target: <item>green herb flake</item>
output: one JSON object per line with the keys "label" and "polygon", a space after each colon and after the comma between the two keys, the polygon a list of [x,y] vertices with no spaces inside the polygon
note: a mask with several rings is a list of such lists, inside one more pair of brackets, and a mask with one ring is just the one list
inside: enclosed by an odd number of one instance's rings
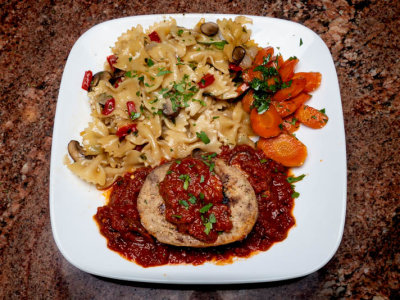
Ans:
{"label": "green herb flake", "polygon": [[302,46],[303,45],[303,41],[301,37],[300,39],[300,43],[299,46]]}
{"label": "green herb flake", "polygon": [[139,112],[131,112],[130,116],[131,120],[133,120],[138,119],[141,115],[141,113]]}
{"label": "green herb flake", "polygon": [[210,140],[206,133],[203,131],[199,132],[201,133],[197,132],[196,131],[196,135],[203,143],[208,144],[210,143]]}
{"label": "green herb flake", "polygon": [[173,171],[172,170],[168,170],[166,174],[168,175],[173,173]]}
{"label": "green herb flake", "polygon": [[326,112],[325,108],[322,109],[318,111],[322,112],[321,113],[325,114]]}
{"label": "green herb flake", "polygon": [[212,227],[212,223],[208,222],[204,224],[205,226],[204,232],[208,235],[210,232],[213,226]]}
{"label": "green herb flake", "polygon": [[156,76],[158,77],[163,76],[167,74],[173,73],[171,71],[167,70],[163,69],[165,68],[160,68],[159,71]]}
{"label": "green herb flake", "polygon": [[184,31],[181,29],[180,28],[177,32],[178,36],[182,36],[182,35]]}
{"label": "green herb flake", "polygon": [[281,130],[283,130],[283,124],[281,122],[278,126],[280,129]]}
{"label": "green herb flake", "polygon": [[180,178],[183,182],[184,181],[183,187],[185,191],[186,190],[187,190],[189,186],[189,184],[191,180],[190,176],[187,174],[183,174],[179,176],[179,180]]}
{"label": "green herb flake", "polygon": [[183,217],[180,215],[172,215],[172,217],[174,217],[178,219],[181,219]]}
{"label": "green herb flake", "polygon": [[185,208],[185,209],[189,209],[189,203],[188,205],[187,201],[183,200],[179,200],[179,204],[183,205]]}
{"label": "green herb flake", "polygon": [[265,163],[269,160],[265,159],[262,159],[261,158],[260,163]]}
{"label": "green herb flake", "polygon": [[297,192],[293,192],[291,196],[293,198],[297,198],[301,195]]}
{"label": "green herb flake", "polygon": [[140,91],[137,91],[136,93],[136,97],[137,95],[139,98],[140,94]]}
{"label": "green herb flake", "polygon": [[194,195],[189,193],[189,195],[188,193],[189,197],[188,201],[193,204],[195,204],[197,199],[196,198]]}
{"label": "green herb flake", "polygon": [[202,200],[204,200],[205,197],[203,193],[201,191],[199,194],[199,198]]}
{"label": "green herb flake", "polygon": [[132,57],[129,57],[128,61],[129,60],[130,63],[132,61]]}
{"label": "green herb flake", "polygon": [[154,61],[150,58],[148,58],[146,62],[148,64],[146,65],[150,67],[154,65]]}
{"label": "green herb flake", "polygon": [[209,203],[205,205],[199,210],[200,212],[201,213],[205,213],[214,205],[211,203]]}
{"label": "green herb flake", "polygon": [[216,223],[216,218],[214,214],[212,212],[209,217],[209,222],[212,223]]}
{"label": "green herb flake", "polygon": [[292,183],[300,181],[305,177],[305,174],[303,174],[297,177],[288,177],[287,180],[288,183]]}
{"label": "green herb flake", "polygon": [[181,160],[176,160],[175,162],[178,164],[182,163],[181,162]]}
{"label": "green herb flake", "polygon": [[214,120],[219,118],[219,116],[214,116],[213,119]]}
{"label": "green herb flake", "polygon": [[205,182],[203,181],[205,180],[203,175],[201,175],[200,182],[201,183]]}

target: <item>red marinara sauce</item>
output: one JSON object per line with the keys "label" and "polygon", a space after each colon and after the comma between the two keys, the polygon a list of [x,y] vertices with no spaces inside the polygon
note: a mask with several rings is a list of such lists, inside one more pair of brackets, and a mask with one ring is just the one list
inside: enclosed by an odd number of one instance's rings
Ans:
{"label": "red marinara sauce", "polygon": [[[168,264],[190,263],[196,265],[209,261],[228,261],[233,257],[247,257],[259,251],[265,251],[270,248],[273,243],[281,241],[285,239],[290,228],[296,223],[292,213],[294,202],[292,197],[293,189],[287,181],[288,169],[278,163],[266,158],[260,150],[255,150],[249,146],[241,145],[233,148],[223,147],[221,152],[218,156],[230,165],[235,165],[245,172],[249,181],[256,192],[259,210],[259,216],[252,231],[243,241],[217,247],[201,248],[178,247],[162,244],[148,234],[140,222],[140,218],[137,209],[137,198],[141,187],[147,175],[151,172],[151,168],[141,168],[132,173],[127,174],[113,185],[109,203],[103,207],[99,207],[95,219],[99,225],[101,234],[105,236],[108,242],[108,247],[130,260],[134,261],[144,267],[156,266]],[[181,179],[179,184],[183,184]]]}
{"label": "red marinara sauce", "polygon": [[228,205],[223,203],[224,199],[222,189],[222,182],[212,171],[214,167],[211,156],[203,156],[203,160],[190,157],[174,161],[168,171],[164,179],[159,186],[160,193],[164,200],[166,208],[165,213],[166,220],[176,225],[179,231],[190,235],[201,241],[212,243],[217,240],[219,232],[229,232],[232,228],[232,223],[230,220],[230,209]]}

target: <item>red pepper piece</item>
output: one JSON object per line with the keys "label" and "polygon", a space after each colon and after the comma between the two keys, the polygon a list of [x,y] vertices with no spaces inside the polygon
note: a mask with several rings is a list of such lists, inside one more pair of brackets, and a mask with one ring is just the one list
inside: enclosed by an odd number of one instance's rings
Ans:
{"label": "red pepper piece", "polygon": [[238,65],[233,63],[229,63],[229,70],[233,71],[234,72],[238,72],[244,70]]}
{"label": "red pepper piece", "polygon": [[117,61],[118,57],[114,55],[111,55],[107,57],[107,60],[111,68],[112,72],[116,71],[115,70],[115,67],[113,66]]}
{"label": "red pepper piece", "polygon": [[161,41],[161,40],[157,32],[155,31],[153,31],[153,32],[149,34],[149,36],[150,40],[155,42],[160,43]]}
{"label": "red pepper piece", "polygon": [[204,75],[198,83],[198,86],[201,88],[205,88],[213,83],[215,80],[214,76],[211,74],[208,73]]}
{"label": "red pepper piece", "polygon": [[[135,106],[135,105],[133,101],[129,101],[126,103],[129,116],[132,119],[137,119],[138,117],[135,113],[137,112]],[[139,115],[140,117],[140,114]]]}
{"label": "red pepper piece", "polygon": [[107,100],[103,108],[102,113],[104,115],[108,115],[114,111],[115,107],[115,102],[114,98],[110,98],[112,99]]}
{"label": "red pepper piece", "polygon": [[87,92],[90,86],[90,84],[92,80],[93,75],[91,71],[86,71],[84,75],[83,81],[82,84],[82,89],[86,90]]}
{"label": "red pepper piece", "polygon": [[121,138],[133,132],[137,131],[136,124],[137,123],[133,123],[121,127],[117,129],[116,136],[119,136],[117,137]]}
{"label": "red pepper piece", "polygon": [[244,82],[238,86],[236,90],[236,92],[240,95],[242,94],[250,88],[250,86],[245,82]]}
{"label": "red pepper piece", "polygon": [[114,85],[115,88],[118,88],[119,87],[119,83],[122,82],[122,78],[118,78]]}

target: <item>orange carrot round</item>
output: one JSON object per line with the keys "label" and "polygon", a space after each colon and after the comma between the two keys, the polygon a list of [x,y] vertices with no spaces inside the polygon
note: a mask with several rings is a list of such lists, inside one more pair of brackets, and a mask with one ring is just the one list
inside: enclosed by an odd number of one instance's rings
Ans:
{"label": "orange carrot round", "polygon": [[258,65],[262,65],[264,62],[264,57],[266,60],[269,56],[271,60],[274,53],[274,51],[273,47],[265,47],[267,48],[260,49],[257,54],[254,60],[253,65],[258,66]]}
{"label": "orange carrot round", "polygon": [[289,87],[282,89],[275,93],[273,97],[272,96],[272,100],[277,101],[283,101],[296,96],[302,92],[306,84],[306,80],[303,78],[292,79]]}
{"label": "orange carrot round", "polygon": [[285,101],[278,101],[280,102],[273,101],[273,104],[281,117],[285,117],[290,115],[295,112],[298,107],[299,107],[311,98],[311,95],[304,93],[300,93],[300,94],[293,98]]}
{"label": "orange carrot round", "polygon": [[248,113],[250,113],[251,109],[251,106],[254,100],[253,93],[253,91],[251,90],[243,97],[242,102],[243,110],[247,112]]}
{"label": "orange carrot round", "polygon": [[285,166],[290,167],[302,166],[307,156],[307,147],[292,135],[283,133],[276,137],[265,139],[261,137],[257,144],[257,147],[263,150],[264,154],[268,157],[280,163]]}
{"label": "orange carrot round", "polygon": [[294,73],[294,70],[299,61],[297,58],[293,58],[286,60],[279,70],[279,73],[283,82],[286,82],[293,78]]}
{"label": "orange carrot round", "polygon": [[292,133],[296,131],[300,128],[300,123],[294,116],[290,116],[283,119],[283,123],[282,123],[284,128],[287,132]]}
{"label": "orange carrot round", "polygon": [[306,105],[301,105],[296,111],[294,115],[296,119],[297,119],[303,124],[309,127],[314,129],[318,129],[324,127],[328,121],[328,119],[327,115],[316,109]]}
{"label": "orange carrot round", "polygon": [[292,78],[293,79],[301,78],[306,79],[306,84],[304,90],[304,92],[311,92],[315,90],[320,86],[322,77],[321,73],[317,72],[297,72],[299,73],[295,73]]}
{"label": "orange carrot round", "polygon": [[281,133],[281,126],[282,120],[280,116],[273,105],[270,105],[267,111],[261,114],[259,114],[256,108],[253,108],[250,115],[251,125],[254,132],[258,135],[266,138],[276,136]]}

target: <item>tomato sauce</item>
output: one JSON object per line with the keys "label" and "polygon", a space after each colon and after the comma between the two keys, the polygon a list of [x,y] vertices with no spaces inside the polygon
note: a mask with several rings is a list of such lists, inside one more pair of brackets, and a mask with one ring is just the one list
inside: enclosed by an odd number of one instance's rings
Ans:
{"label": "tomato sauce", "polygon": [[163,197],[166,207],[165,214],[166,220],[176,225],[178,230],[183,233],[191,235],[197,239],[205,242],[212,243],[216,241],[220,233],[229,232],[232,228],[232,223],[230,220],[230,209],[228,205],[223,203],[224,199],[222,189],[222,183],[213,171],[214,165],[212,158],[213,154],[208,156],[203,156],[203,160],[195,158],[189,157],[182,160],[177,160],[173,162],[164,179],[159,186],[160,195]]}
{"label": "tomato sauce", "polygon": [[[247,257],[259,251],[266,251],[274,243],[285,239],[289,230],[296,222],[292,214],[294,203],[292,196],[294,191],[287,181],[288,169],[277,163],[266,158],[262,152],[245,145],[241,145],[231,149],[224,147],[218,156],[230,165],[235,165],[245,172],[246,176],[256,192],[259,210],[259,216],[251,233],[242,241],[222,246],[205,248],[178,247],[162,244],[150,235],[141,224],[137,208],[137,199],[141,186],[152,168],[141,168],[120,178],[113,186],[108,204],[99,208],[94,218],[99,225],[101,234],[106,237],[109,248],[119,253],[124,257],[135,262],[144,267],[172,264],[188,263],[198,265],[207,261],[226,262],[232,261],[232,257]],[[173,206],[171,214],[186,212]],[[187,166],[193,165],[193,158],[187,158],[188,162]],[[190,193],[199,196],[199,191],[194,188]],[[202,165],[196,161],[197,167],[202,172]],[[185,167],[178,172],[190,172]],[[180,179],[179,184],[183,187],[184,180]],[[211,192],[218,191],[218,184]],[[166,183],[164,194],[169,186]],[[189,173],[177,173],[181,175]],[[175,166],[178,170],[180,166]]]}

